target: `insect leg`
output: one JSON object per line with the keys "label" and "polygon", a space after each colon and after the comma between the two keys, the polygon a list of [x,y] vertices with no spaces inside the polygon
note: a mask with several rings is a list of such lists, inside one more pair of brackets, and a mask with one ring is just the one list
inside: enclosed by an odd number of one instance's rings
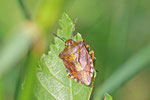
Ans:
{"label": "insect leg", "polygon": [[91,45],[86,45],[86,49],[87,47],[89,52],[91,51],[90,46]]}
{"label": "insect leg", "polygon": [[92,59],[94,63],[94,51],[90,51],[89,54],[90,56],[92,53]]}
{"label": "insect leg", "polygon": [[92,53],[92,60],[94,63],[95,58],[94,57],[94,51],[91,51],[90,45],[86,45],[86,48],[88,48],[89,54],[90,56]]}

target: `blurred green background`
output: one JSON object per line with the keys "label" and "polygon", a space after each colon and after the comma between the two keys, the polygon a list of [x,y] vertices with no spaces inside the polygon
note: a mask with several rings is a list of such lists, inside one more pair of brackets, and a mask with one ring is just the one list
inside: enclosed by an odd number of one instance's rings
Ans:
{"label": "blurred green background", "polygon": [[[32,89],[33,84],[34,80],[34,66],[36,66],[39,59],[41,55],[49,50],[49,44],[53,42],[53,36],[49,33],[55,32],[58,27],[58,21],[61,17],[65,11],[70,17],[73,21],[77,17],[78,19],[76,25],[76,32],[80,32],[85,40],[85,43],[90,45],[91,49],[95,51],[96,61],[96,66],[95,66],[98,71],[97,76],[95,82],[93,93],[91,99],[94,99],[94,94],[98,91],[97,89],[102,86],[108,78],[120,68],[131,58],[139,52],[145,48],[150,45],[150,1],[146,0],[21,0],[0,0],[0,100],[15,100],[21,98],[26,94],[31,95]],[[150,100],[150,48],[149,50],[149,54],[143,57],[137,56],[141,60],[135,60],[136,65],[140,65],[140,61],[144,61],[144,64],[141,64],[141,68],[134,72],[137,74],[132,75],[132,77],[126,79],[119,87],[114,90],[110,92],[114,100]],[[20,90],[23,84],[23,80],[28,80],[25,86],[26,90],[22,93]],[[128,71],[125,73],[128,74]],[[27,98],[24,100],[28,100]]]}

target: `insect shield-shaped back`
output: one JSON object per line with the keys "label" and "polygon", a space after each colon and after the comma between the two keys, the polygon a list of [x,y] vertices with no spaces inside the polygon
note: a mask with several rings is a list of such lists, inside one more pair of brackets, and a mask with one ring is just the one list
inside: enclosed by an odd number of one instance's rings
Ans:
{"label": "insect shield-shaped back", "polygon": [[[55,34],[52,35],[54,35],[60,39],[64,42],[65,42],[65,47],[63,51],[59,54],[59,57],[62,59],[65,66],[66,67],[67,77],[72,79],[79,83],[85,84],[86,85],[90,85],[92,80],[94,67],[93,64],[94,56],[94,52],[92,51],[90,51],[90,46],[87,46],[88,49],[89,47],[89,53],[86,48],[83,40],[79,41],[75,41],[71,39],[73,38],[67,40],[65,41],[61,38]],[[75,27],[75,23],[73,26],[73,30]],[[73,31],[72,33],[72,37],[73,37]],[[92,54],[92,59],[90,55]],[[75,22],[76,24],[76,19]]]}
{"label": "insect shield-shaped back", "polygon": [[80,83],[87,85],[90,85],[91,83],[91,82],[93,75],[93,71],[94,67],[93,66],[93,62],[90,55],[89,54],[84,44],[84,41],[83,40],[79,41],[74,41],[71,39],[69,39],[65,41],[65,47],[63,51],[59,54],[59,56],[63,61],[66,68],[68,78],[71,78],[77,82]]}

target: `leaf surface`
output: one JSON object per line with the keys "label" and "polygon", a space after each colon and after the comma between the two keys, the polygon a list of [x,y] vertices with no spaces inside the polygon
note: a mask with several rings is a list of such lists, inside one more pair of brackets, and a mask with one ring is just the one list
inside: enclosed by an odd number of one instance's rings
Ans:
{"label": "leaf surface", "polygon": [[[73,80],[72,79],[68,79],[66,75],[66,69],[64,65],[62,60],[59,58],[59,54],[64,48],[64,42],[59,39],[56,36],[54,39],[54,44],[51,44],[50,46],[50,50],[48,53],[48,55],[44,54],[41,58],[39,62],[39,66],[36,73],[37,78],[36,82],[37,81],[35,85],[34,98],[40,100],[88,100],[90,97],[92,89],[92,86],[86,86],[82,84],[77,83]],[[67,14],[64,14],[61,20],[59,20],[59,24],[61,28],[57,30],[57,35],[61,37],[62,38],[68,39],[71,38],[72,31],[73,27],[73,23],[71,19],[69,18]],[[78,32],[73,38],[73,40],[77,41],[82,39],[81,35]]]}

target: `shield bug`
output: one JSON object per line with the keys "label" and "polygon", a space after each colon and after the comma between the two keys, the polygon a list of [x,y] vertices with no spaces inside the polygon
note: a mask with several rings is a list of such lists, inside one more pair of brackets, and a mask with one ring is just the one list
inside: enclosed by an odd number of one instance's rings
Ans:
{"label": "shield bug", "polygon": [[[79,83],[87,85],[90,85],[91,83],[94,71],[94,67],[93,63],[94,59],[94,51],[91,51],[90,47],[91,46],[87,45],[85,47],[84,40],[78,41],[74,41],[72,38],[65,41],[61,38],[55,34],[52,35],[54,35],[60,39],[65,42],[65,48],[63,50],[59,55],[60,58],[62,59],[65,66],[66,67],[67,77],[72,79]],[[73,27],[74,29],[75,25],[74,23]],[[72,35],[73,37],[73,33],[72,31]]]}

